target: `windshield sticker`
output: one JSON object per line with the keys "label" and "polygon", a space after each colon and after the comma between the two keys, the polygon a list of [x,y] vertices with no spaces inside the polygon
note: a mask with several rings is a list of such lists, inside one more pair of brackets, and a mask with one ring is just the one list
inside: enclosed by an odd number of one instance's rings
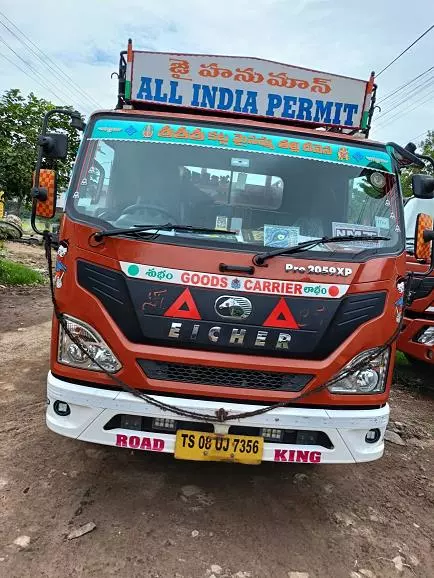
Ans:
{"label": "windshield sticker", "polygon": [[248,278],[167,268],[149,265],[126,262],[121,261],[120,266],[124,274],[131,278],[151,280],[190,287],[200,287],[216,289],[230,289],[231,291],[250,292],[286,296],[334,298],[340,298],[347,293],[349,285],[345,284],[316,283],[287,281],[272,279]]}
{"label": "windshield sticker", "polygon": [[243,229],[243,237],[246,243],[256,243],[263,244],[264,236],[264,229],[256,230],[245,229],[244,231]]}
{"label": "windshield sticker", "polygon": [[237,235],[242,234],[242,225],[243,219],[238,217],[232,217],[231,220],[231,224],[230,228],[232,231],[236,231]]}
{"label": "windshield sticker", "polygon": [[279,248],[286,248],[290,246],[297,245],[299,241],[299,234],[300,230],[299,227],[289,227],[274,225],[270,225],[264,224],[264,246],[267,246]]}
{"label": "windshield sticker", "polygon": [[[365,236],[380,236],[380,230],[375,227],[364,225],[348,223],[343,223],[333,222],[332,224],[333,236],[351,236],[363,238]],[[353,242],[350,244],[354,247],[371,248],[380,246],[378,241],[366,241],[361,240],[360,242]],[[345,243],[340,243],[338,244],[342,245]]]}
{"label": "windshield sticker", "polygon": [[387,217],[379,216],[375,216],[375,224],[377,228],[382,229],[389,230],[390,228],[390,219]]}
{"label": "windshield sticker", "polygon": [[304,274],[305,273],[312,275],[316,274],[325,275],[348,276],[352,274],[353,270],[348,267],[343,267],[335,265],[329,266],[317,265],[309,264],[305,266],[293,264],[294,263],[287,263],[285,266],[285,271],[287,272]]}
{"label": "windshield sticker", "polygon": [[217,216],[216,218],[215,225],[215,229],[220,230],[224,230],[224,231],[228,230],[228,217],[224,216]]}
{"label": "windshield sticker", "polygon": [[111,133],[122,132],[122,127],[108,126],[100,126],[99,129],[100,132],[107,133]]}
{"label": "windshield sticker", "polygon": [[[191,126],[182,126],[175,124],[151,123],[143,121],[126,121],[115,119],[100,119],[95,122],[90,140],[108,139],[141,142],[195,145],[226,148],[232,150],[242,150],[252,152],[258,152],[324,161],[360,167],[370,167],[378,171],[393,173],[391,157],[386,151],[374,150],[365,147],[345,146],[341,143],[325,142],[296,138],[284,138],[280,135],[270,134],[266,136],[255,133]],[[241,157],[231,160],[246,162]],[[121,130],[108,131],[110,127]]]}

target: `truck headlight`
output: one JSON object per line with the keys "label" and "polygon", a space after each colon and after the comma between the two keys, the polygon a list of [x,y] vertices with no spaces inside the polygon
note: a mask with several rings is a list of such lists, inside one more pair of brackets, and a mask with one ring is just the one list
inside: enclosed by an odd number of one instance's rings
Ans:
{"label": "truck headlight", "polygon": [[[107,371],[111,373],[117,372],[122,366],[111,350],[102,338],[91,326],[84,322],[70,316],[64,315],[68,330],[73,335],[79,339],[79,340],[96,361]],[[90,360],[88,356],[74,343],[66,333],[60,324],[58,352],[58,362],[71,366],[88,370],[97,371],[101,371],[97,364]]]}
{"label": "truck headlight", "polygon": [[[380,393],[384,392],[386,383],[390,353],[389,348],[378,355],[371,359],[369,359],[375,350],[367,350],[356,356],[342,369],[340,373],[344,374],[350,369],[361,364],[361,367],[353,373],[339,379],[332,384],[328,388],[331,393],[348,394],[367,394]],[[366,364],[362,363],[366,358]],[[339,374],[335,377],[339,378]]]}
{"label": "truck headlight", "polygon": [[419,334],[416,340],[417,342],[425,345],[432,346],[434,345],[434,326],[429,326],[431,327],[425,327]]}

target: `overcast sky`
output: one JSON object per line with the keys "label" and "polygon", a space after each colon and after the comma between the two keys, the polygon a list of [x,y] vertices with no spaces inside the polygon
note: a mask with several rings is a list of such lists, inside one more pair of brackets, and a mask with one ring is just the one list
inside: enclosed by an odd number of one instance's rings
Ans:
{"label": "overcast sky", "polygon": [[[128,37],[132,37],[136,49],[254,56],[364,79],[368,79],[371,69],[378,72],[434,22],[434,0],[416,0],[399,3],[395,0],[366,0],[362,2],[347,0],[220,0],[214,5],[203,0],[52,0],[2,0],[0,4],[0,21],[19,34],[2,15],[6,16],[56,63],[91,99],[72,91],[69,85],[52,76],[46,66],[27,50],[0,23],[0,92],[15,87],[26,93],[31,91],[56,103],[70,103],[87,115],[97,106],[112,108],[116,103],[117,83],[109,75],[117,69],[120,50],[126,49]],[[391,140],[405,144],[411,139],[418,141],[426,129],[434,129],[434,69],[408,88],[382,104],[383,119],[377,111],[371,136],[380,140]],[[434,29],[378,79],[378,102],[391,91],[434,66]],[[42,74],[38,81],[49,85],[50,91],[25,74],[25,70],[30,74]],[[23,59],[25,64],[7,47],[5,42]],[[23,70],[19,70],[3,57],[14,62]]]}

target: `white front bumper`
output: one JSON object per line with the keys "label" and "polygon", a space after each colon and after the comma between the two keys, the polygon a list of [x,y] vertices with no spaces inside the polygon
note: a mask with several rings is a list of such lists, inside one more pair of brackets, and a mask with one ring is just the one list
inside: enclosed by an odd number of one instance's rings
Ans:
{"label": "white front bumper", "polygon": [[[389,407],[387,403],[383,408],[362,410],[337,410],[290,407],[276,409],[264,414],[240,420],[228,420],[223,426],[238,425],[254,427],[294,430],[323,431],[334,445],[331,449],[321,446],[275,443],[264,443],[263,461],[326,463],[350,463],[371,461],[381,457],[384,450],[383,438],[389,416]],[[62,435],[85,441],[114,446],[174,453],[176,435],[170,434],[120,429],[105,430],[104,426],[116,415],[123,414],[188,421],[192,421],[160,409],[128,393],[78,385],[58,379],[49,372],[47,383],[47,425],[53,431]],[[231,414],[258,409],[257,405],[155,396],[154,398],[171,405],[211,415],[222,407]],[[53,405],[56,400],[67,402],[71,410],[71,414],[63,418],[54,412]],[[367,431],[377,427],[381,432],[380,440],[372,444],[366,443],[365,438]],[[220,423],[215,422],[215,430],[224,434]]]}

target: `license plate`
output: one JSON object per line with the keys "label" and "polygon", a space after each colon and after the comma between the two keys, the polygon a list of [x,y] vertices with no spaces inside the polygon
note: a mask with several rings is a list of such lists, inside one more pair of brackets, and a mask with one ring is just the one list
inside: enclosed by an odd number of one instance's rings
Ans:
{"label": "license plate", "polygon": [[229,434],[225,435],[184,430],[178,430],[176,435],[175,454],[175,458],[180,459],[199,461],[222,461],[237,462],[249,464],[257,464],[261,463],[263,451],[263,437],[236,435]]}

